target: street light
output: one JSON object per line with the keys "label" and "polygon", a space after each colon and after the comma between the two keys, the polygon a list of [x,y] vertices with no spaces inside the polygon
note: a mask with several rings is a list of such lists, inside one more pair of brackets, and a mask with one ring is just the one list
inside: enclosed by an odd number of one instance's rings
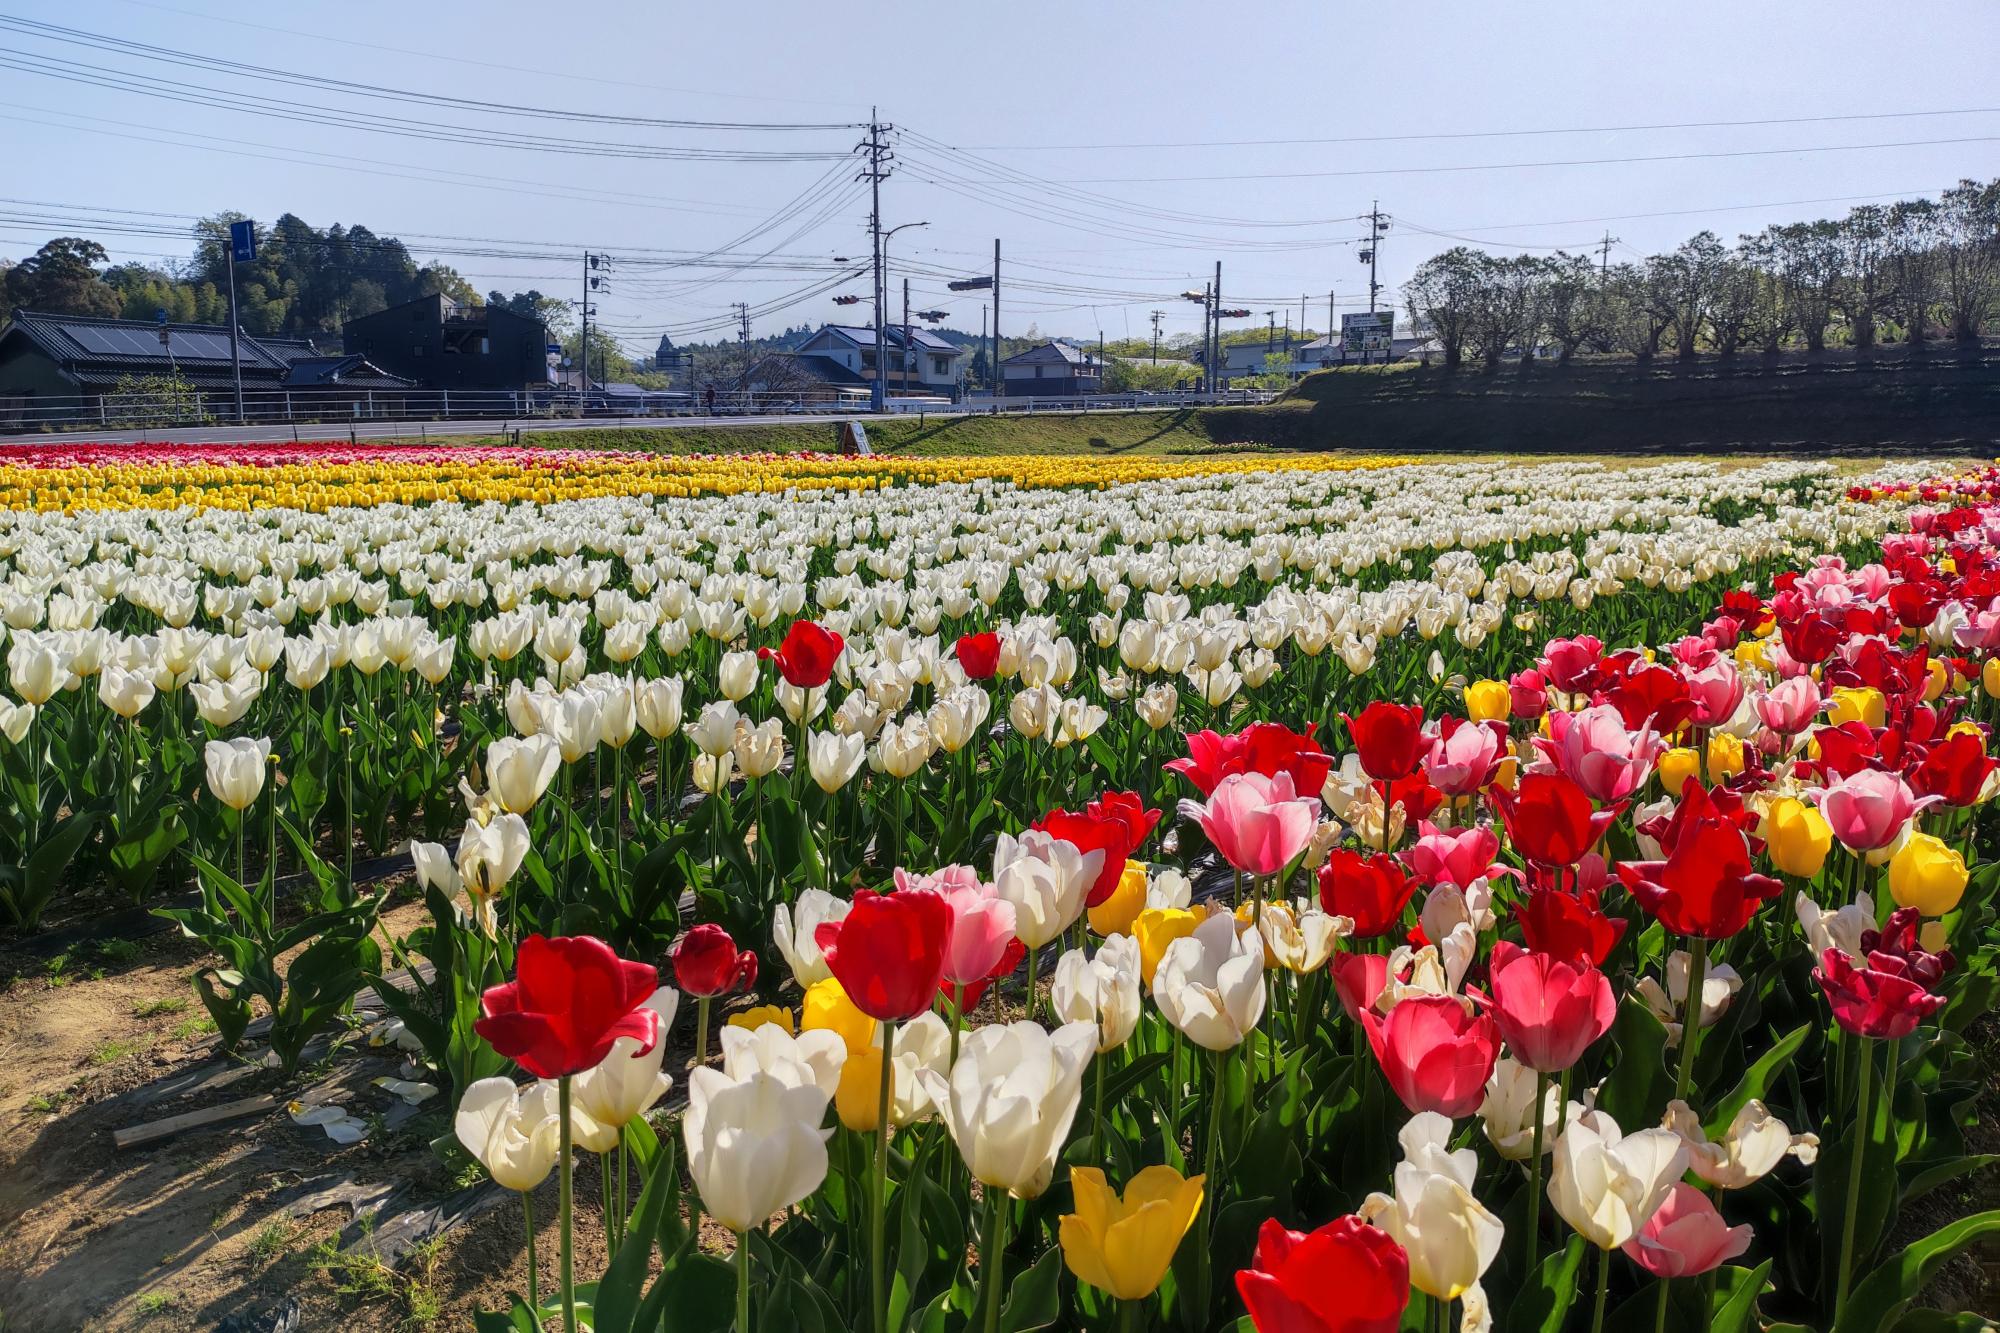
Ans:
{"label": "street light", "polygon": [[[884,411],[886,395],[885,309],[889,288],[888,243],[893,236],[902,230],[929,226],[927,221],[902,224],[881,234],[879,245],[880,263],[875,315],[876,375],[871,388],[871,411],[878,412]],[[903,325],[905,388],[908,381],[908,326]]]}

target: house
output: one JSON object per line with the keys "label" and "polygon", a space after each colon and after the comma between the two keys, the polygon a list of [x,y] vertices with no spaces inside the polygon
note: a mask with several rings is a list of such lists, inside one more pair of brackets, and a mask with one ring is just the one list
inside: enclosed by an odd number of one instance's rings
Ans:
{"label": "house", "polygon": [[546,352],[550,337],[543,322],[498,306],[461,303],[441,294],[433,294],[347,321],[342,329],[343,351],[428,388],[513,390],[548,387],[551,381]]}
{"label": "house", "polygon": [[[956,395],[961,379],[960,364],[964,349],[926,329],[890,324],[883,330],[886,355],[885,389],[892,394]],[[851,373],[867,384],[876,378],[877,361],[875,337],[872,327],[825,325],[800,344],[792,354],[801,369],[831,385],[841,383],[840,370]],[[816,360],[831,364],[815,365]]]}
{"label": "house", "polygon": [[1100,392],[1102,383],[1102,366],[1094,352],[1061,340],[1052,340],[1002,359],[1002,397],[1082,396]]}
{"label": "house", "polygon": [[[15,425],[103,419],[120,409],[119,382],[146,377],[172,377],[194,388],[217,412],[235,391],[227,326],[152,322],[15,310],[0,337],[0,423]],[[270,404],[279,400],[341,401],[377,390],[408,390],[409,381],[385,373],[361,357],[321,357],[309,339],[259,338],[239,332],[237,356],[246,403]]]}
{"label": "house", "polygon": [[[1318,338],[1297,348],[1295,359],[1297,366],[1295,374],[1347,364],[1359,364],[1359,358],[1351,355],[1343,356],[1342,339],[1337,334]],[[1430,341],[1429,334],[1398,329],[1393,333],[1388,361],[1399,361],[1420,355]]]}
{"label": "house", "polygon": [[739,390],[765,394],[795,394],[816,399],[828,399],[868,389],[870,382],[859,370],[851,369],[837,356],[804,354],[796,352],[773,352],[762,356],[743,372],[732,387]]}

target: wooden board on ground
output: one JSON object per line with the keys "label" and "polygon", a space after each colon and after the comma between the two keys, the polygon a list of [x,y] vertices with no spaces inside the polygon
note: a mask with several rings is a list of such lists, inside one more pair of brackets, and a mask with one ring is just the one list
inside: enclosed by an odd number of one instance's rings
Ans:
{"label": "wooden board on ground", "polygon": [[195,1128],[277,1109],[282,1103],[272,1095],[260,1095],[120,1129],[113,1131],[114,1147],[121,1150],[149,1143]]}

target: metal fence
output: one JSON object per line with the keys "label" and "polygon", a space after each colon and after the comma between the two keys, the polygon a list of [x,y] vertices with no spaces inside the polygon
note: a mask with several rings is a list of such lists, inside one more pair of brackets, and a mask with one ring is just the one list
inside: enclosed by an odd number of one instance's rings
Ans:
{"label": "metal fence", "polygon": [[[516,425],[584,419],[637,419],[867,415],[871,409],[866,395],[832,390],[774,392],[732,391],[694,396],[664,393],[568,395],[526,391],[341,388],[330,389],[245,389],[240,424],[343,432],[358,424],[487,421]],[[238,426],[234,394],[227,390],[204,390],[178,395],[111,394],[59,397],[0,393],[0,433],[64,433]],[[1151,410],[1267,402],[1275,395],[1267,391],[1237,389],[1221,393],[1141,393],[1055,397],[971,397],[955,402],[934,398],[888,399],[891,414],[952,415]]]}

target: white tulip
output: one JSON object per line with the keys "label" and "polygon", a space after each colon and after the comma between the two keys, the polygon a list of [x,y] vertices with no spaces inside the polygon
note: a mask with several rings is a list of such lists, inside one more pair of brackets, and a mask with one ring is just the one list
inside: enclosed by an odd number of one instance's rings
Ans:
{"label": "white tulip", "polygon": [[669,1089],[673,1080],[661,1071],[666,1048],[665,1034],[670,1028],[677,1009],[678,991],[661,986],[644,1004],[660,1016],[661,1039],[643,1054],[638,1053],[639,1042],[627,1036],[616,1039],[609,1054],[596,1066],[573,1078],[572,1102],[597,1122],[616,1131],[648,1111]]}
{"label": "white tulip", "polygon": [[271,749],[270,739],[237,738],[229,741],[211,740],[204,746],[204,764],[207,784],[212,795],[225,806],[241,811],[254,804],[263,788]]}
{"label": "white tulip", "polygon": [[867,746],[864,738],[858,735],[841,735],[829,732],[812,732],[808,739],[808,760],[811,776],[822,791],[830,795],[838,791],[856,775],[865,758]]}
{"label": "white tulip", "polygon": [[717,1069],[703,1066],[689,1074],[689,1104],[683,1120],[688,1172],[710,1217],[740,1236],[812,1194],[824,1180],[829,1166],[825,1144],[833,1129],[820,1127],[830,1098],[813,1083],[793,1084],[769,1073],[757,1072],[738,1082]]}
{"label": "white tulip", "polygon": [[486,774],[491,796],[502,810],[516,814],[527,814],[547,790],[561,762],[561,753],[558,743],[549,736],[533,735],[523,739],[504,737],[493,741],[486,751]]}
{"label": "white tulip", "polygon": [[974,1178],[987,1188],[1004,1189],[1018,1199],[1038,1198],[1050,1185],[1055,1163],[1079,1104],[1083,1075],[1096,1049],[1098,1031],[1096,1023],[1068,1023],[1051,1033],[1032,1021],[981,1027],[965,1038],[948,1078],[927,1069],[920,1076]]}
{"label": "white tulip", "polygon": [[494,1180],[505,1188],[523,1192],[534,1190],[555,1166],[560,1150],[559,1104],[554,1085],[540,1082],[520,1088],[504,1076],[478,1080],[467,1088],[455,1113],[454,1132],[461,1144],[484,1165]]}
{"label": "white tulip", "polygon": [[1437,1112],[1421,1112],[1410,1120],[1398,1135],[1406,1157],[1394,1171],[1393,1194],[1371,1193],[1358,1210],[1362,1219],[1387,1231],[1408,1256],[1411,1286],[1439,1300],[1464,1300],[1464,1330],[1478,1329],[1486,1304],[1480,1279],[1498,1253],[1504,1236],[1504,1224],[1472,1194],[1478,1158],[1471,1150],[1445,1151],[1453,1130],[1452,1121]]}
{"label": "white tulip", "polygon": [[1626,1136],[1604,1112],[1575,1109],[1555,1145],[1547,1192],[1558,1214],[1591,1243],[1605,1250],[1621,1247],[1637,1235],[1689,1166],[1687,1149],[1680,1136],[1666,1128],[1648,1128]]}
{"label": "white tulip", "polygon": [[679,730],[682,718],[682,699],[684,683],[678,676],[640,681],[634,686],[635,708],[638,724],[654,740],[663,740]]}
{"label": "white tulip", "polygon": [[1093,957],[1076,948],[1063,953],[1053,972],[1050,996],[1053,1010],[1064,1023],[1088,1022],[1097,1026],[1099,1053],[1121,1046],[1136,1028],[1142,1009],[1142,987],[1140,953],[1135,939],[1122,933],[1106,937]]}
{"label": "white tulip", "polygon": [[1201,1047],[1213,1051],[1234,1050],[1263,1017],[1266,1000],[1262,942],[1254,928],[1241,925],[1231,914],[1218,913],[1201,922],[1192,934],[1170,942],[1154,974],[1151,992],[1163,1018]]}
{"label": "white tulip", "polygon": [[1721,1137],[1710,1140],[1692,1109],[1678,1098],[1669,1103],[1662,1126],[1677,1135],[1685,1145],[1691,1169],[1704,1181],[1717,1189],[1741,1189],[1772,1171],[1789,1154],[1810,1166],[1816,1159],[1819,1143],[1816,1133],[1794,1134],[1757,1099],[1751,1099],[1740,1108]]}
{"label": "white tulip", "polygon": [[[1487,1083],[1485,1097],[1478,1111],[1487,1137],[1501,1157],[1514,1161],[1528,1161],[1534,1154],[1534,1114],[1535,1090],[1542,1077],[1512,1058],[1503,1056],[1497,1061]],[[1560,1088],[1554,1081],[1547,1082],[1542,1100],[1542,1152],[1547,1155],[1561,1129],[1563,1121]]]}
{"label": "white tulip", "polygon": [[819,925],[844,919],[851,907],[849,902],[817,888],[805,888],[790,905],[780,903],[774,911],[772,925],[774,943],[792,971],[793,976],[802,990],[833,975],[816,940]]}
{"label": "white tulip", "polygon": [[1083,912],[1088,890],[1102,868],[1104,853],[1101,848],[1084,853],[1070,843],[1031,829],[1017,838],[1004,832],[998,835],[994,855],[994,882],[998,896],[1015,905],[1017,937],[1030,949],[1037,949],[1062,935]]}

